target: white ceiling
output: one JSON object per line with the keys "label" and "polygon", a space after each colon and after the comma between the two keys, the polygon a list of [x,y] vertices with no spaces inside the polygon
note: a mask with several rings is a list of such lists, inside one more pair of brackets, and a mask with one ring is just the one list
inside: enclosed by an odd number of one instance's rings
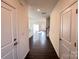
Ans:
{"label": "white ceiling", "polygon": [[[36,15],[37,17],[37,15],[40,16],[45,16],[45,17],[49,16],[52,10],[58,1],[59,0],[25,0],[29,5],[30,7],[29,8],[30,16],[33,17]],[[41,11],[39,12],[37,11],[38,7]],[[42,14],[42,13],[46,13],[47,14]]]}

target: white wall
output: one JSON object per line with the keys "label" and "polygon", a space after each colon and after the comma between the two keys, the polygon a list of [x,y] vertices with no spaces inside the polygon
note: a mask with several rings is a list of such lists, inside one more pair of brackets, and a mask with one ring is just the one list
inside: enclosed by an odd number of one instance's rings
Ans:
{"label": "white wall", "polygon": [[60,25],[60,12],[69,6],[74,2],[77,0],[59,0],[58,2],[52,11],[52,12],[50,16],[50,34],[49,35],[52,43],[56,51],[58,56],[59,56],[59,39]]}
{"label": "white wall", "polygon": [[17,16],[16,22],[16,26],[17,32],[16,30],[17,34],[17,38],[18,42],[17,48],[18,47],[17,51],[18,55],[18,59],[24,59],[24,58],[29,51],[29,45],[28,32],[28,5],[23,4],[25,5],[24,6],[20,4],[19,3],[18,1],[20,0],[4,0],[4,1],[13,6],[16,8],[16,18]]}
{"label": "white wall", "polygon": [[19,49],[20,59],[24,59],[24,58],[29,51],[29,37],[28,33],[29,35],[28,31],[29,33],[28,26],[28,8],[27,10],[28,6],[26,5],[25,7],[21,6],[17,9],[20,9],[18,10],[19,18],[18,20],[19,26],[18,25],[19,29],[18,27],[19,33],[18,37],[19,41]]}

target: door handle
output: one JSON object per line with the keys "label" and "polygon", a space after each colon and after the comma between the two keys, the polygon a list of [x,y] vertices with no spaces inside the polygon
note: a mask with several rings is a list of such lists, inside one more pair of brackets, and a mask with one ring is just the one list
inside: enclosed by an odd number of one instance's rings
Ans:
{"label": "door handle", "polygon": [[14,42],[15,41],[18,39],[14,38]]}
{"label": "door handle", "polygon": [[14,45],[15,46],[19,43],[15,42]]}

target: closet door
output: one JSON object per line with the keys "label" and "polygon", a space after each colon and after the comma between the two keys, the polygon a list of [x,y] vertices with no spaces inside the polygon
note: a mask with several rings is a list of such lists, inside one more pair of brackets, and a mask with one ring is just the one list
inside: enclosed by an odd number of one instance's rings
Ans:
{"label": "closet door", "polygon": [[[77,52],[76,54],[77,50],[77,45],[76,47],[77,43],[76,44],[77,40],[77,17],[76,12],[77,14],[76,9],[77,3],[74,4],[70,7],[64,10],[61,14],[61,33],[60,46],[60,59],[78,59],[76,58]],[[75,56],[74,54],[75,52]]]}
{"label": "closet door", "polygon": [[17,41],[18,40],[14,39],[16,35],[15,32],[14,28],[15,29],[16,29],[14,23],[14,21],[16,17],[14,17],[15,13],[15,8],[11,7],[10,5],[3,1],[1,1],[1,59],[18,59],[17,56]]}

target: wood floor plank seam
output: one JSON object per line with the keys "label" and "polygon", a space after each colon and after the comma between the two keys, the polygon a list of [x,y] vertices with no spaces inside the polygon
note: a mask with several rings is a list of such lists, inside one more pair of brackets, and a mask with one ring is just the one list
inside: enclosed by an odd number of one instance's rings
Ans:
{"label": "wood floor plank seam", "polygon": [[[34,40],[33,35],[29,40],[30,50],[26,57],[24,58],[27,59],[59,59],[52,44],[48,36],[47,38],[44,34],[44,36],[40,35],[39,40],[38,38],[36,42],[32,41]],[[46,38],[45,39],[45,37],[46,37]],[[43,42],[43,40],[44,40],[44,41]]]}

